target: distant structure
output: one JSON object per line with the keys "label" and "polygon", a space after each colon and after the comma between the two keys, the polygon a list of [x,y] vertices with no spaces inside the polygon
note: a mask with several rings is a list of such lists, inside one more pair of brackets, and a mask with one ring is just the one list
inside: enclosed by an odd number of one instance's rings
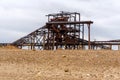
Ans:
{"label": "distant structure", "polygon": [[[36,49],[35,48],[39,49],[48,50],[52,50],[60,48],[67,49],[78,49],[82,48],[83,50],[84,46],[84,45],[88,45],[88,49],[90,49],[90,43],[91,45],[90,38],[90,25],[94,22],[90,21],[81,21],[80,17],[80,13],[74,12],[63,12],[62,10],[62,12],[54,14],[49,14],[47,15],[48,19],[48,21],[45,26],[42,27],[34,31],[26,36],[21,38],[18,40],[12,43],[16,46],[20,48],[22,48],[24,46],[28,46],[32,49]],[[85,33],[84,29],[85,27],[88,28],[88,39],[86,40],[83,38],[85,37],[84,34]]]}
{"label": "distant structure", "polygon": [[[65,49],[97,49],[112,49],[112,45],[118,45],[118,46],[120,50],[120,40],[116,40],[102,41],[91,41],[90,38],[90,25],[93,24],[93,21],[81,21],[81,18],[80,13],[74,12],[65,12],[61,11],[60,13],[50,14],[47,15],[48,19],[48,22],[42,27],[21,38],[17,40],[10,44],[12,45],[22,49],[25,48],[27,48],[33,50],[37,49],[42,50],[55,50],[60,48]],[[7,45],[7,43],[0,44],[1,45]],[[87,36],[87,40],[85,37]],[[85,35],[86,33],[87,35]]]}

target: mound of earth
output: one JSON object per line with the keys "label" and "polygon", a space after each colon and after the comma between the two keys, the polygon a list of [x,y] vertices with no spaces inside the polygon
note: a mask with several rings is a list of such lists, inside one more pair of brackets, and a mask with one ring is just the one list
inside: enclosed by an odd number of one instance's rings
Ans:
{"label": "mound of earth", "polygon": [[32,51],[28,50],[10,49],[0,49],[0,80],[120,80],[120,51],[115,51],[109,50],[103,51],[105,50],[100,50],[96,51],[88,50],[82,51],[84,50],[65,50],[47,51]]}

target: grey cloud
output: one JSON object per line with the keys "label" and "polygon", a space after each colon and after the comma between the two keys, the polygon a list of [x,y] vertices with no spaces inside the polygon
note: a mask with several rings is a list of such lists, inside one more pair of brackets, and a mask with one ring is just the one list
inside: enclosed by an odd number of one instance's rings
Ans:
{"label": "grey cloud", "polygon": [[[11,42],[18,38],[25,35],[34,30],[44,25],[47,20],[47,19],[45,16],[46,14],[59,12],[60,11],[65,11],[80,12],[82,20],[93,20],[94,22],[91,29],[91,34],[92,40],[96,38],[97,39],[116,39],[120,37],[119,34],[120,34],[119,31],[120,22],[119,24],[120,18],[120,12],[119,7],[120,9],[119,1],[117,0],[103,0],[105,1],[99,0],[48,0],[50,1],[46,0],[0,0],[0,22],[1,20],[0,27],[0,34],[7,34],[5,33],[7,32],[12,34],[5,36],[3,36],[0,40],[0,42],[6,41]],[[23,35],[20,35],[21,34]],[[1,36],[3,35],[0,35]]]}

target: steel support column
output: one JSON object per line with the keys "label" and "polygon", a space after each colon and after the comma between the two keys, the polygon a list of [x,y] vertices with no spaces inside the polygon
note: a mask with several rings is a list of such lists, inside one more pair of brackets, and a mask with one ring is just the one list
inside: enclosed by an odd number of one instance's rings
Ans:
{"label": "steel support column", "polygon": [[88,24],[88,49],[91,49],[91,45],[90,38],[90,24]]}

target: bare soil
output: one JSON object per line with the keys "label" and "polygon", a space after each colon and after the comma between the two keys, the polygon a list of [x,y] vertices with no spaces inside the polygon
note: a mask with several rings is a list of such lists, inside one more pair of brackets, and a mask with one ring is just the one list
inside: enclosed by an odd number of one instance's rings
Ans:
{"label": "bare soil", "polygon": [[11,49],[1,48],[0,51],[0,80],[120,80],[120,51],[100,50],[95,51],[89,50],[84,50],[86,51],[80,50],[65,50],[47,51],[33,51],[27,50]]}

